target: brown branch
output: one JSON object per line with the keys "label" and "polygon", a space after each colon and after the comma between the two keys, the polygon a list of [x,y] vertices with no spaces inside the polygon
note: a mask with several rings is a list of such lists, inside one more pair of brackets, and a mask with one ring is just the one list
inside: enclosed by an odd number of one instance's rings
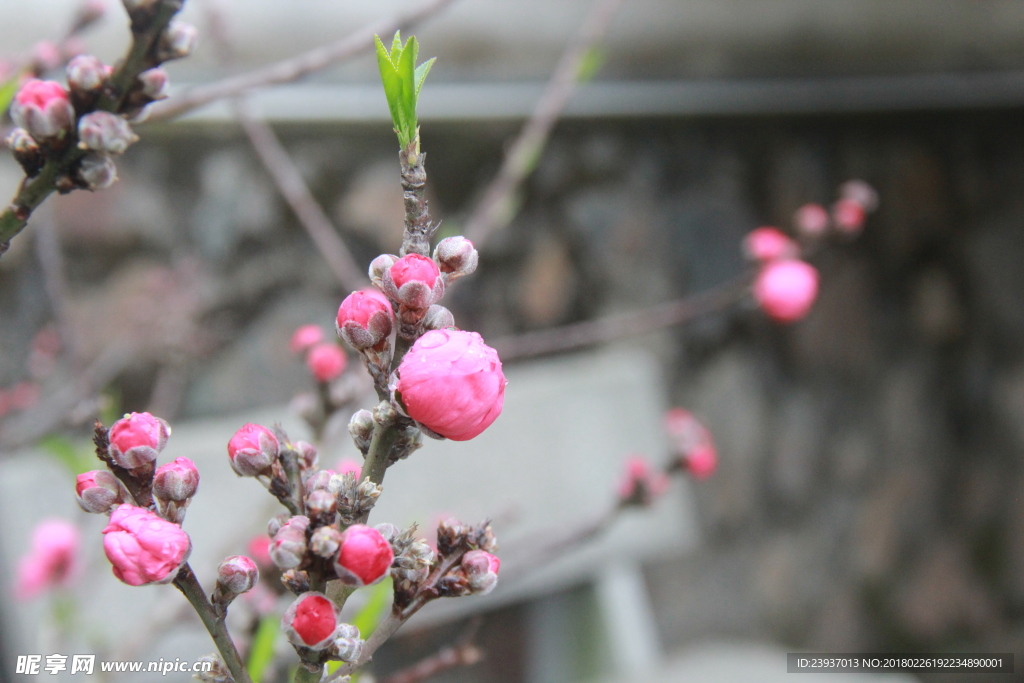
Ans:
{"label": "brown branch", "polygon": [[474,242],[478,248],[483,246],[492,235],[505,227],[511,221],[514,196],[522,183],[534,169],[554,126],[573,93],[586,59],[608,31],[613,16],[625,0],[595,0],[580,29],[566,48],[531,116],[506,154],[501,167],[468,220],[464,229],[465,236]]}
{"label": "brown branch", "polygon": [[637,310],[610,315],[603,318],[496,339],[491,343],[503,361],[518,359],[581,348],[683,324],[702,315],[724,309],[740,300],[746,294],[750,281],[750,274],[745,274],[711,289],[676,300]]}
{"label": "brown branch", "polygon": [[482,620],[477,616],[471,622],[468,628],[452,645],[445,647],[434,654],[407,668],[401,670],[384,679],[383,683],[419,683],[448,670],[475,665],[483,659],[483,652],[474,642]]}
{"label": "brown branch", "polygon": [[277,62],[255,70],[191,89],[180,96],[170,98],[151,106],[146,121],[161,121],[175,118],[197,108],[220,99],[234,97],[253,89],[295,81],[337,63],[359,55],[372,49],[374,35],[391,36],[396,30],[405,30],[429,18],[453,2],[453,0],[430,0],[414,10],[367,26],[335,42],[314,49],[292,58]]}
{"label": "brown branch", "polygon": [[266,122],[252,116],[241,102],[235,102],[235,113],[259,158],[293,211],[325,260],[338,281],[344,288],[354,290],[367,286],[369,282],[340,237],[331,221],[314,197],[297,167],[271,128]]}

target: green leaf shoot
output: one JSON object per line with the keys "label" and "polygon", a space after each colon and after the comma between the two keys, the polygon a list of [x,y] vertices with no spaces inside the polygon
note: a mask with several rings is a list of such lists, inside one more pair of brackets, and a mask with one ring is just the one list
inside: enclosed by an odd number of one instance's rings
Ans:
{"label": "green leaf shoot", "polygon": [[406,147],[418,136],[418,124],[416,112],[419,93],[435,59],[431,59],[416,67],[419,49],[416,37],[411,37],[403,44],[400,33],[396,32],[389,51],[379,37],[375,35],[375,41],[379,70],[394,128],[402,148]]}

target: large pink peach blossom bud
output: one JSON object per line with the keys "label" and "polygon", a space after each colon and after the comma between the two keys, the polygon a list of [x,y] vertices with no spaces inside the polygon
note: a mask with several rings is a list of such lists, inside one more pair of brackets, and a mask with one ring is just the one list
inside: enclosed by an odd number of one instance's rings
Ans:
{"label": "large pink peach blossom bud", "polygon": [[436,434],[457,441],[468,440],[478,435],[494,422],[502,411],[506,381],[497,352],[485,344],[478,333],[456,330],[432,330],[419,338],[403,359],[397,371],[398,379],[394,387],[394,397],[409,416]]}
{"label": "large pink peach blossom bud", "polygon": [[799,248],[795,242],[775,227],[763,226],[752,231],[743,239],[743,248],[746,255],[749,259],[763,263],[783,259],[789,259],[797,257],[799,253]]}
{"label": "large pink peach blossom bud", "polygon": [[817,296],[818,284],[818,273],[814,267],[803,261],[791,259],[775,261],[764,266],[758,275],[753,286],[754,297],[769,316],[778,322],[789,323],[802,319],[809,312]]}
{"label": "large pink peach blossom bud", "polygon": [[308,352],[306,360],[307,367],[313,377],[320,383],[330,382],[341,375],[347,365],[347,355],[336,343],[326,342],[315,346]]}
{"label": "large pink peach blossom bud", "polygon": [[278,457],[280,446],[277,438],[271,430],[263,426],[251,423],[247,423],[236,432],[228,443],[227,450],[233,470],[240,476],[256,476],[268,468]]}
{"label": "large pink peach blossom bud", "polygon": [[289,343],[290,351],[297,354],[305,352],[314,346],[322,342],[324,338],[324,331],[321,326],[313,324],[309,324],[298,327],[294,332]]}
{"label": "large pink peach blossom bud", "polygon": [[74,120],[74,113],[67,91],[59,84],[53,81],[44,81],[36,79],[31,79],[21,86],[10,107],[10,113],[15,125],[28,131],[30,135],[38,141],[55,137],[70,129]]}
{"label": "large pink peach blossom bud", "polygon": [[794,221],[796,228],[801,234],[811,238],[819,237],[824,234],[828,227],[830,222],[830,217],[828,211],[821,204],[811,203],[802,206],[795,212]]}
{"label": "large pink peach blossom bud", "polygon": [[34,529],[30,549],[18,562],[15,595],[21,599],[30,599],[50,588],[64,586],[75,576],[79,561],[79,552],[80,532],[75,525],[63,519],[54,518],[41,521]]}
{"label": "large pink peach blossom bud", "polygon": [[170,583],[187,559],[191,550],[190,538],[179,526],[161,518],[149,510],[129,505],[121,505],[112,512],[108,526],[104,530],[104,551],[112,566],[114,575],[126,584],[136,586],[153,583]]}
{"label": "large pink peach blossom bud", "polygon": [[165,446],[171,430],[167,422],[147,412],[129,414],[111,426],[108,433],[109,445],[109,454],[118,465],[130,471],[149,465],[154,462]]}
{"label": "large pink peach blossom bud", "polygon": [[97,470],[79,474],[76,480],[76,492],[79,505],[85,511],[98,514],[108,513],[112,507],[125,502],[125,491],[119,480],[111,472],[104,470]]}
{"label": "large pink peach blossom bud", "polygon": [[382,273],[380,288],[388,297],[411,309],[424,310],[440,299],[444,291],[444,282],[437,264],[433,259],[413,253],[399,259]]}
{"label": "large pink peach blossom bud", "polygon": [[482,550],[471,550],[464,555],[461,562],[461,566],[467,577],[469,586],[473,593],[479,595],[485,595],[493,591],[497,584],[501,562],[498,557]]}
{"label": "large pink peach blossom bud", "polygon": [[153,493],[157,498],[168,501],[180,502],[190,500],[195,494],[199,484],[200,477],[194,462],[184,457],[178,457],[173,462],[160,466],[155,473],[153,483]]}
{"label": "large pink peach blossom bud", "polygon": [[393,311],[391,305],[383,295],[360,290],[352,293],[344,299],[339,308],[336,319],[336,327],[339,337],[358,351],[376,346],[389,337],[393,324]]}
{"label": "large pink peach blossom bud", "polygon": [[347,528],[341,536],[337,555],[333,563],[339,578],[348,585],[363,586],[375,583],[383,578],[388,572],[394,559],[393,550],[388,542],[377,529],[361,524],[357,524]]}
{"label": "large pink peach blossom bud", "polygon": [[236,555],[225,558],[218,567],[217,574],[217,585],[221,592],[228,595],[239,595],[252,589],[256,584],[259,578],[259,571],[255,562],[246,556]]}
{"label": "large pink peach blossom bud", "polygon": [[334,603],[321,592],[306,592],[298,597],[285,611],[282,621],[283,629],[290,642],[294,645],[315,650],[322,650],[331,645],[340,624],[340,611]]}

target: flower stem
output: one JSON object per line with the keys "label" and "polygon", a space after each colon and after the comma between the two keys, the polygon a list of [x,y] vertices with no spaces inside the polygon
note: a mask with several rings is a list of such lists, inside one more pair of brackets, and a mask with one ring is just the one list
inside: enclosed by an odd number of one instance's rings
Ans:
{"label": "flower stem", "polygon": [[223,619],[218,617],[190,566],[187,562],[179,572],[173,583],[185,596],[199,616],[214,642],[226,666],[234,679],[235,683],[252,683],[239,654],[227,630]]}

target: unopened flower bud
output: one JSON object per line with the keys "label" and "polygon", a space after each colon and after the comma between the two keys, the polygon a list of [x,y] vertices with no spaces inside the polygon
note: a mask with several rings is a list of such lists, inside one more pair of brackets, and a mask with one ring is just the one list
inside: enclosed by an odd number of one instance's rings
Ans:
{"label": "unopened flower bud", "polygon": [[796,258],[799,253],[799,248],[795,242],[776,228],[768,226],[763,226],[752,231],[743,239],[743,250],[748,259],[762,263],[787,258]]}
{"label": "unopened flower bud", "polygon": [[485,595],[491,592],[496,587],[501,562],[499,558],[482,550],[471,550],[463,556],[461,566],[467,577],[469,585],[474,594]]}
{"label": "unopened flower bud", "polygon": [[118,155],[126,151],[129,146],[138,140],[138,136],[134,134],[126,120],[119,115],[104,111],[97,111],[85,115],[78,121],[79,148]]}
{"label": "unopened flower bud", "polygon": [[360,633],[357,627],[351,624],[343,623],[338,625],[335,635],[330,647],[331,653],[343,662],[353,662],[357,660],[362,652],[364,641],[360,637]]}
{"label": "unopened flower bud", "polygon": [[854,234],[860,231],[863,226],[865,218],[865,209],[860,203],[852,199],[846,198],[841,198],[833,204],[832,210],[832,214],[835,225],[841,232],[849,234]]}
{"label": "unopened flower bud", "polygon": [[372,415],[374,422],[384,427],[394,424],[398,417],[398,413],[395,408],[395,405],[387,401],[381,401],[378,405],[374,407]]}
{"label": "unopened flower bud", "polygon": [[74,120],[74,112],[67,92],[58,82],[30,79],[23,84],[15,96],[10,108],[10,115],[16,126],[23,128],[37,141],[41,141],[58,136],[70,129]]}
{"label": "unopened flower bud", "polygon": [[373,584],[380,580],[388,573],[394,557],[390,544],[376,529],[362,524],[352,525],[342,533],[339,550],[334,565],[339,578],[348,585],[363,586]]}
{"label": "unopened flower bud", "polygon": [[276,515],[269,520],[267,528],[268,536],[272,538],[289,520],[291,518],[290,514],[286,512],[283,512]]}
{"label": "unopened flower bud", "polygon": [[645,457],[634,455],[627,458],[625,465],[625,473],[619,484],[618,495],[621,504],[650,505],[655,499],[666,491],[669,485],[669,479],[664,473],[653,469]]}
{"label": "unopened flower bud", "polygon": [[71,59],[66,68],[66,73],[69,87],[74,93],[91,94],[101,90],[107,82],[112,72],[112,68],[93,55],[80,55]]}
{"label": "unopened flower bud", "polygon": [[300,595],[310,590],[310,582],[308,572],[292,568],[283,572],[281,578],[282,584],[292,593],[296,595]]}
{"label": "unopened flower bud", "polygon": [[293,516],[276,533],[269,547],[268,551],[275,564],[282,569],[291,569],[300,566],[307,551],[306,532],[310,522],[309,518],[305,516]]}
{"label": "unopened flower bud", "polygon": [[312,469],[316,467],[318,463],[318,452],[315,446],[305,441],[299,441],[293,444],[293,449],[299,454],[299,464],[301,469]]}
{"label": "unopened flower bud", "polygon": [[259,578],[259,571],[255,562],[246,556],[237,555],[226,558],[219,564],[217,572],[217,585],[224,594],[239,595],[252,589],[256,584]]}
{"label": "unopened flower bud", "polygon": [[433,256],[439,267],[441,272],[447,274],[449,282],[459,277],[473,273],[477,269],[479,255],[472,242],[464,237],[460,236],[453,236],[441,240],[435,248]]}
{"label": "unopened flower bud", "polygon": [[453,518],[449,518],[439,521],[437,528],[437,544],[438,552],[442,555],[448,555],[450,554],[465,544],[467,537],[468,529],[460,521]]}
{"label": "unopened flower bud", "polygon": [[157,56],[162,62],[187,57],[194,51],[198,43],[198,32],[194,26],[180,21],[172,21],[164,31],[160,38],[157,50]]}
{"label": "unopened flower bud", "polygon": [[110,186],[118,179],[116,166],[112,159],[105,154],[92,152],[85,155],[81,161],[76,171],[77,178],[87,189],[92,190],[104,189]]}
{"label": "unopened flower bud", "polygon": [[433,259],[413,253],[399,259],[382,274],[380,288],[389,298],[398,302],[411,309],[424,310],[440,299],[444,292],[444,282],[440,275],[440,271]]}
{"label": "unopened flower bud", "polygon": [[701,480],[708,478],[713,474],[717,467],[717,453],[715,448],[712,444],[708,443],[695,448],[682,456],[682,463],[684,468],[692,475],[694,479]]}
{"label": "unopened flower bud", "polygon": [[18,560],[15,584],[15,596],[20,599],[30,599],[49,589],[68,585],[79,573],[81,559],[79,550],[81,534],[76,526],[67,520],[56,518],[49,518],[39,522],[33,530],[30,550]]}
{"label": "unopened flower bud", "polygon": [[429,307],[423,321],[424,330],[439,330],[451,328],[455,325],[454,317],[450,310],[440,305],[435,304]]}
{"label": "unopened flower bud", "polygon": [[401,533],[401,532],[396,525],[389,523],[376,524],[374,528],[382,535],[382,537],[390,543],[394,541]]}
{"label": "unopened flower bud", "polygon": [[167,72],[162,68],[154,68],[145,71],[139,74],[138,78],[141,93],[150,100],[158,100],[166,98],[168,89],[169,80]]}
{"label": "unopened flower bud", "polygon": [[802,319],[810,310],[817,295],[818,285],[818,274],[816,269],[806,262],[793,259],[784,259],[766,264],[758,274],[753,286],[753,292],[756,299],[768,316],[778,322],[789,323]]}
{"label": "unopened flower bud", "polygon": [[148,413],[132,413],[115,422],[108,431],[109,453],[114,462],[125,469],[134,470],[150,465],[164,448],[171,431],[167,422]]}
{"label": "unopened flower bud", "polygon": [[365,454],[368,450],[375,425],[372,412],[368,410],[362,409],[353,414],[350,420],[348,427],[349,432],[353,439],[357,448]]}
{"label": "unopened flower bud", "polygon": [[374,259],[369,266],[369,277],[371,281],[378,289],[382,289],[383,278],[393,265],[398,261],[398,257],[390,254],[382,254]]}
{"label": "unopened flower bud", "polygon": [[230,440],[227,447],[232,468],[240,476],[255,476],[263,472],[277,459],[280,449],[280,445],[277,438],[270,429],[252,423],[248,423],[238,430]]}
{"label": "unopened flower bud", "polygon": [[104,470],[97,470],[79,474],[76,481],[76,490],[78,503],[83,510],[92,513],[101,514],[109,512],[112,507],[125,502],[125,492],[119,480],[111,472]]}
{"label": "unopened flower bud", "polygon": [[377,346],[390,335],[393,324],[393,310],[386,297],[377,292],[363,290],[354,292],[345,298],[339,307],[336,319],[336,329],[340,338],[357,350],[363,350]]}
{"label": "unopened flower bud", "polygon": [[313,324],[299,326],[293,333],[289,343],[289,350],[293,353],[299,354],[307,351],[314,346],[322,342],[324,338],[324,331],[321,326]]}
{"label": "unopened flower bud", "polygon": [[153,483],[153,493],[158,499],[180,502],[188,500],[196,493],[200,479],[198,471],[194,463],[189,458],[179,457],[172,462],[161,466],[155,472]]}
{"label": "unopened flower bud", "polygon": [[335,475],[335,472],[328,470],[319,470],[308,477],[304,483],[304,488],[307,495],[317,490],[329,490],[332,479]]}
{"label": "unopened flower bud", "polygon": [[316,555],[323,558],[331,558],[337,553],[340,546],[342,532],[333,526],[322,526],[317,529],[313,533],[310,540],[310,550]]}
{"label": "unopened flower bud", "polygon": [[342,374],[347,364],[347,357],[344,351],[335,343],[326,342],[317,345],[308,351],[306,361],[308,370],[318,382],[325,383],[334,380]]}
{"label": "unopened flower bud", "polygon": [[283,630],[292,644],[314,650],[321,650],[331,645],[340,622],[340,611],[335,604],[322,593],[308,592],[299,596],[285,611],[282,621]]}
{"label": "unopened flower bud", "polygon": [[810,203],[802,206],[797,210],[794,216],[794,223],[797,229],[801,234],[811,238],[818,237],[824,234],[828,227],[830,222],[830,218],[827,210],[821,204]]}
{"label": "unopened flower bud", "polygon": [[126,584],[136,586],[151,583],[168,583],[174,578],[191,551],[191,543],[187,534],[178,526],[159,517],[151,511],[129,505],[120,505],[111,513],[110,522],[104,530],[104,552],[111,563],[115,576]]}
{"label": "unopened flower bud", "polygon": [[313,517],[321,520],[332,518],[337,508],[336,497],[325,488],[323,489],[318,489],[309,494],[306,499],[306,506],[308,514]]}
{"label": "unopened flower bud", "polygon": [[841,198],[849,199],[857,203],[868,213],[875,211],[878,208],[879,200],[878,192],[869,184],[862,180],[855,179],[846,182],[841,185],[839,189]]}

